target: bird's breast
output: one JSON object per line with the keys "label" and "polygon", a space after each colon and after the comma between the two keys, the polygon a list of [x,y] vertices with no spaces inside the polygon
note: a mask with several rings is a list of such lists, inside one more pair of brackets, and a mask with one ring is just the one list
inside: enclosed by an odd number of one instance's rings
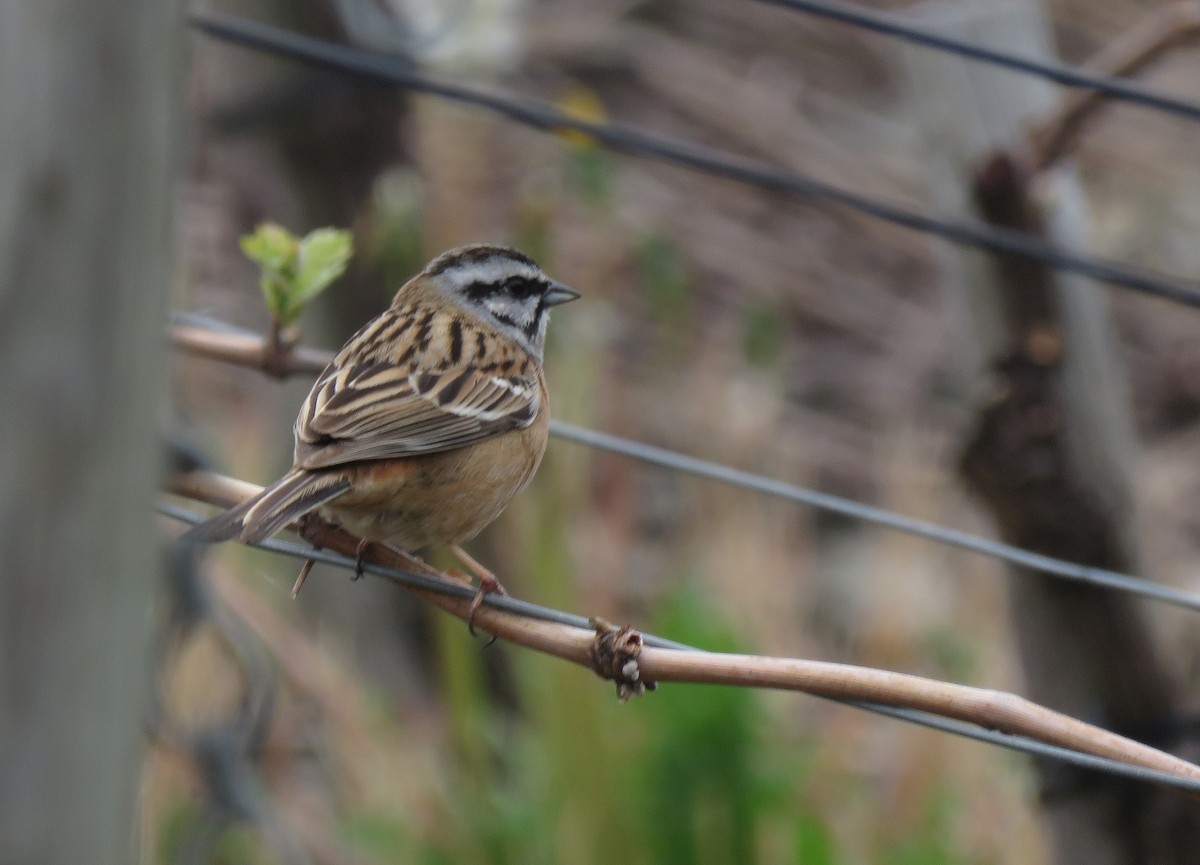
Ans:
{"label": "bird's breast", "polygon": [[459,449],[436,454],[359,464],[346,470],[353,473],[352,488],[322,508],[322,514],[358,535],[413,551],[432,544],[458,544],[473,537],[496,518],[516,494],[527,485],[539,465],[547,443],[549,413],[543,410],[528,428],[503,433]]}

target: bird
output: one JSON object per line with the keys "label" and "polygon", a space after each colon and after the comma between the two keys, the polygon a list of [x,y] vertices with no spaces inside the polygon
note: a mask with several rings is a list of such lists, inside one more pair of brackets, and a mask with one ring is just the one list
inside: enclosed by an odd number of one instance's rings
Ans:
{"label": "bird", "polygon": [[485,593],[505,593],[495,576],[460,547],[493,521],[534,476],[546,448],[549,425],[549,399],[542,365],[550,309],[581,297],[577,291],[548,277],[530,257],[508,245],[474,244],[443,252],[399,288],[390,306],[352,335],[316,380],[295,418],[293,466],[284,476],[244,503],[191,529],[184,537],[193,542],[261,541],[286,526],[314,514],[359,536],[359,571],[364,552],[371,542],[383,543],[410,556],[429,545],[444,545],[480,579],[480,586],[471,607],[470,626]]}

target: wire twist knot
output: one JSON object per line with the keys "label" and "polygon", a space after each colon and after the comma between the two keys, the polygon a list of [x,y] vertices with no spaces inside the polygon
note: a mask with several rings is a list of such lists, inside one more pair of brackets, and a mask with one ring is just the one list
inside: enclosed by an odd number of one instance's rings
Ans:
{"label": "wire twist knot", "polygon": [[617,626],[599,617],[591,617],[588,622],[597,633],[590,649],[590,659],[593,670],[603,679],[615,681],[618,699],[622,702],[657,689],[657,683],[642,679],[638,660],[644,645],[642,635],[629,625]]}

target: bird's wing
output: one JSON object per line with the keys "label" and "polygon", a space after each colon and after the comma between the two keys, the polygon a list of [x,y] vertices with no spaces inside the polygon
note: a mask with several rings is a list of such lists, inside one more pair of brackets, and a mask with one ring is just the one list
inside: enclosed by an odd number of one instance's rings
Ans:
{"label": "bird's wing", "polygon": [[325,468],[349,462],[402,457],[439,452],[468,445],[498,433],[531,425],[543,401],[535,363],[528,356],[505,363],[424,371],[409,364],[399,365],[379,358],[367,363],[339,366],[336,360],[315,384],[296,421],[296,466],[307,469]]}

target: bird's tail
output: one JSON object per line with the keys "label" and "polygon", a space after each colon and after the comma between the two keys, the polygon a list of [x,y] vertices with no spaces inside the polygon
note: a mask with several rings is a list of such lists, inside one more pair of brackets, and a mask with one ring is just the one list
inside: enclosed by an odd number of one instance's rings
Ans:
{"label": "bird's tail", "polygon": [[335,474],[318,474],[294,469],[277,482],[257,495],[230,510],[192,528],[182,536],[184,540],[196,542],[218,542],[235,538],[248,543],[256,543],[268,537],[295,520],[311,512],[347,490],[351,481]]}

